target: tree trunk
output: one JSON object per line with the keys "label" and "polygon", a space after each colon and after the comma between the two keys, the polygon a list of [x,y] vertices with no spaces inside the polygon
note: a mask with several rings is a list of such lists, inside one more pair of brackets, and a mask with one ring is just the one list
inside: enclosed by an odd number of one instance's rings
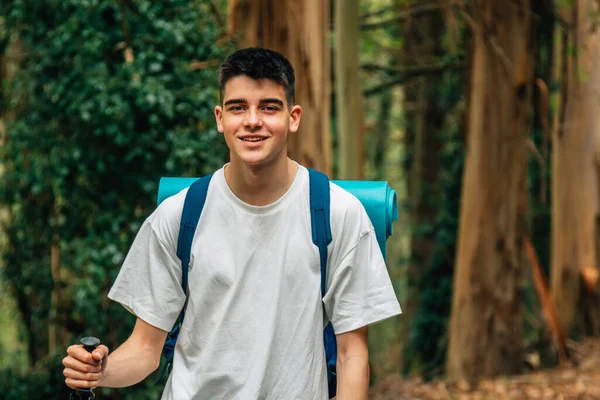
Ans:
{"label": "tree trunk", "polygon": [[302,107],[303,111],[300,129],[297,133],[290,135],[288,150],[289,156],[304,166],[314,168],[328,174],[332,173],[330,128],[329,130],[330,104],[330,63],[328,33],[329,29],[329,1],[315,0],[296,1],[292,0],[229,0],[229,35],[240,34],[239,46],[244,47],[258,46],[278,51],[288,58],[295,69],[296,85],[296,103]]}
{"label": "tree trunk", "polygon": [[364,175],[364,144],[363,107],[362,94],[359,81],[359,44],[360,40],[359,27],[359,0],[336,0],[335,19],[335,53],[337,124],[338,128],[339,156],[340,165],[338,175],[340,179],[362,179]]}
{"label": "tree trunk", "polygon": [[[421,315],[420,319],[410,318],[406,328],[414,333],[404,363],[408,369],[423,363],[433,363],[439,353],[438,347],[440,330],[438,322],[448,316],[436,314],[439,310],[426,310],[423,305],[429,300],[425,297],[432,295],[431,287],[438,287],[439,282],[432,283],[428,278],[439,272],[432,264],[435,253],[436,231],[432,228],[440,211],[440,166],[442,154],[442,133],[447,114],[440,104],[439,90],[445,83],[440,74],[416,79],[414,85],[406,86],[404,110],[406,125],[405,140],[408,157],[404,166],[408,180],[407,191],[411,217],[411,253],[408,276],[410,294],[404,308],[408,316]],[[444,24],[442,13],[437,10],[429,13],[413,17],[404,27],[405,47],[403,54],[403,67],[407,69],[416,69],[425,65],[434,64],[446,54],[443,46]],[[418,339],[418,333],[425,331],[438,338],[425,341]]]}
{"label": "tree trunk", "polygon": [[[437,211],[436,202],[439,192],[439,178],[442,143],[441,135],[445,120],[445,114],[434,91],[444,83],[440,77],[418,78],[417,84],[406,89],[407,148],[411,155],[407,168],[408,184],[408,194],[414,228],[433,224]],[[443,19],[439,12],[417,17],[412,21],[406,33],[406,47],[405,58],[407,68],[417,68],[422,64],[431,64],[433,60],[442,58],[444,54],[442,42],[443,28]],[[417,270],[429,265],[429,257],[432,253],[435,242],[433,235],[421,234],[413,234],[411,252],[416,256]]]}
{"label": "tree trunk", "polygon": [[393,106],[393,98],[392,91],[388,90],[381,94],[381,98],[378,113],[378,117],[374,134],[374,139],[370,157],[372,161],[373,168],[372,169],[374,174],[373,179],[378,180],[385,180],[387,176],[385,158],[391,128],[390,126],[391,110]]}
{"label": "tree trunk", "polygon": [[[566,88],[564,102],[564,118],[560,127],[553,132],[552,195],[552,251],[551,292],[562,326],[568,333],[578,318],[577,308],[581,300],[581,291],[592,294],[595,290],[598,271],[596,242],[598,234],[596,226],[599,197],[598,153],[600,142],[600,107],[598,103],[600,79],[600,34],[595,27],[595,16],[598,11],[597,1],[589,0],[576,0],[568,17],[575,27],[570,34],[568,47],[576,50],[575,54],[566,54]],[[581,287],[580,277],[584,278],[585,288]],[[600,321],[595,321],[596,326]]]}
{"label": "tree trunk", "polygon": [[66,307],[67,299],[65,295],[65,283],[64,276],[65,274],[61,265],[60,242],[60,237],[56,233],[51,246],[50,266],[53,285],[50,301],[50,307],[48,319],[48,353],[51,354],[58,350],[66,343],[67,337],[66,328],[64,324],[66,321],[65,315],[68,308]]}
{"label": "tree trunk", "polygon": [[533,78],[533,65],[530,35],[530,1],[476,0],[473,9],[475,13],[470,20],[473,33],[472,65],[468,115],[468,143],[463,182],[458,245],[449,336],[447,371],[451,378],[473,381],[483,377],[520,372],[522,349],[522,281],[524,265],[523,241],[524,237],[524,211],[526,200],[527,137]]}

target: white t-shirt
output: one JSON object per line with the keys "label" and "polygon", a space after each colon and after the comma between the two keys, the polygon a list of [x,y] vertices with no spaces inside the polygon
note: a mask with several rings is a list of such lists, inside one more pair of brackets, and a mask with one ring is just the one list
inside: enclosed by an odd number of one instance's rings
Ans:
{"label": "white t-shirt", "polygon": [[[358,198],[331,182],[331,224],[333,240],[328,249],[327,291],[324,301],[327,317],[322,314],[319,253],[312,241],[309,202],[309,179],[307,169],[300,165],[295,180],[287,192],[275,203],[265,206],[250,206],[235,196],[224,179],[223,168],[216,171],[209,186],[207,199],[193,240],[189,274],[189,297],[185,318],[175,349],[173,368],[162,396],[162,400],[257,399],[328,399],[323,339],[324,321],[330,319],[336,333],[343,333],[374,323],[401,313],[371,222]],[[176,252],[181,215],[186,189],[166,200],[147,218],[136,237],[108,297],[122,304],[135,315],[152,325],[166,331],[172,328],[185,301],[181,283],[181,265]]]}

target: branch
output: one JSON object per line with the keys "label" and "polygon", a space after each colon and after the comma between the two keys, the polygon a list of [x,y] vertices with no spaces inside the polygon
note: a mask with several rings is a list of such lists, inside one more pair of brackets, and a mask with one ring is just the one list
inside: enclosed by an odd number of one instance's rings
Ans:
{"label": "branch", "polygon": [[443,21],[445,22],[448,39],[448,44],[449,50],[451,54],[457,54],[457,45],[460,41],[460,27],[455,13],[453,9],[454,0],[441,0],[444,17]]}
{"label": "branch", "polygon": [[[548,160],[548,150],[551,139],[551,133],[549,127],[550,122],[549,111],[549,96],[550,98],[548,87],[544,80],[538,77],[535,81],[539,91],[539,101],[540,123],[542,130],[542,152],[540,155],[542,160]],[[547,179],[545,172],[542,176],[542,184],[540,188],[540,199],[543,203],[547,203],[546,194]],[[545,161],[541,171],[546,171]]]}
{"label": "branch", "polygon": [[404,70],[396,68],[369,63],[365,63],[360,65],[360,68],[363,70],[372,72],[377,71],[385,72],[389,74],[393,74],[396,75],[396,74],[405,72]]}
{"label": "branch", "polygon": [[454,63],[447,63],[408,69],[404,70],[404,74],[390,81],[366,90],[363,93],[364,97],[368,97],[388,89],[391,87],[405,83],[411,79],[421,76],[442,73],[449,70],[460,70],[464,68],[464,63],[460,62]]}
{"label": "branch", "polygon": [[497,41],[495,36],[486,31],[485,27],[477,23],[473,17],[472,17],[464,4],[461,4],[460,10],[470,28],[471,28],[473,35],[480,33],[485,41],[487,42],[491,49],[499,58],[507,74],[510,75],[513,70],[514,64],[508,57],[504,51],[504,50]]}
{"label": "branch", "polygon": [[546,193],[547,181],[545,172],[547,167],[546,159],[540,152],[532,139],[528,138],[526,142],[526,146],[530,152],[531,152],[538,163],[541,171],[543,171],[541,180],[540,189],[540,201],[545,204],[547,201],[546,197]]}
{"label": "branch", "polygon": [[497,41],[495,36],[484,32],[484,36],[487,40],[489,44],[494,52],[499,58],[503,65],[506,73],[510,76],[514,68],[514,64],[509,58],[502,47]]}
{"label": "branch", "polygon": [[575,28],[575,24],[573,21],[569,21],[560,11],[558,11],[556,7],[551,7],[548,11],[555,21],[557,21],[561,26],[567,30],[574,30]]}
{"label": "branch", "polygon": [[217,6],[215,5],[214,1],[210,0],[209,0],[209,4],[211,11],[214,15],[216,19],[218,24],[220,25],[221,29],[226,29],[225,24]]}
{"label": "branch", "polygon": [[219,60],[206,60],[204,61],[198,61],[192,62],[187,66],[190,70],[194,71],[215,66],[219,64]]}
{"label": "branch", "polygon": [[128,7],[123,1],[130,3],[125,0],[115,0],[121,11],[121,29],[125,40],[126,46],[124,53],[124,58],[127,64],[133,64],[134,60],[134,54],[132,48],[132,41],[131,34],[127,18],[126,10]]}
{"label": "branch", "polygon": [[468,24],[471,29],[473,33],[475,33],[479,30],[479,26],[475,21],[473,18],[466,9],[466,8],[463,4],[460,8],[461,13],[465,19],[466,23]]}
{"label": "branch", "polygon": [[526,146],[528,149],[533,155],[542,170],[545,170],[546,166],[546,161],[531,138],[526,139]]}
{"label": "branch", "polygon": [[390,24],[394,24],[399,23],[403,21],[408,17],[424,15],[425,14],[440,10],[440,4],[431,3],[429,4],[422,4],[400,12],[394,17],[374,22],[364,23],[359,24],[359,29],[364,30],[374,29]]}
{"label": "branch", "polygon": [[6,126],[2,117],[0,117],[0,146],[2,146],[6,144],[7,142],[7,133]]}
{"label": "branch", "polygon": [[529,236],[525,236],[524,239],[526,253],[532,268],[532,273],[535,287],[542,305],[542,309],[556,345],[558,347],[560,363],[564,365],[564,363],[567,359],[566,340],[565,334],[560,324],[557,312],[552,301],[547,282],[541,267],[534,247]]}

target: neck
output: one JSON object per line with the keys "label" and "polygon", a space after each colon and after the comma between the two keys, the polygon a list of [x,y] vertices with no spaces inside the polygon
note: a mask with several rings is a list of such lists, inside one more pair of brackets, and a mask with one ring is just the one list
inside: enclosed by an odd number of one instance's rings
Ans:
{"label": "neck", "polygon": [[292,184],[295,178],[297,170],[297,164],[290,159],[286,157],[281,160],[267,166],[255,167],[246,165],[238,160],[232,159],[230,163],[225,167],[224,173],[226,181],[232,192],[241,200],[251,205],[258,206],[264,206],[275,202],[285,194]]}

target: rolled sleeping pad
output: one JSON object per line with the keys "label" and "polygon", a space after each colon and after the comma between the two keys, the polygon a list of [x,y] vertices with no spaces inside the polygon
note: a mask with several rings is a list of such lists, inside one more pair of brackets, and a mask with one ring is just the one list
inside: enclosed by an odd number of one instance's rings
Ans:
{"label": "rolled sleeping pad", "polygon": [[[396,191],[391,188],[386,181],[346,180],[333,180],[330,182],[334,183],[357,197],[364,207],[374,227],[378,243],[383,255],[384,259],[386,258],[386,241],[393,231],[393,221],[398,220],[398,211]],[[163,177],[160,179],[157,199],[157,205],[167,198],[178,193],[182,190],[190,186],[199,177]]]}

